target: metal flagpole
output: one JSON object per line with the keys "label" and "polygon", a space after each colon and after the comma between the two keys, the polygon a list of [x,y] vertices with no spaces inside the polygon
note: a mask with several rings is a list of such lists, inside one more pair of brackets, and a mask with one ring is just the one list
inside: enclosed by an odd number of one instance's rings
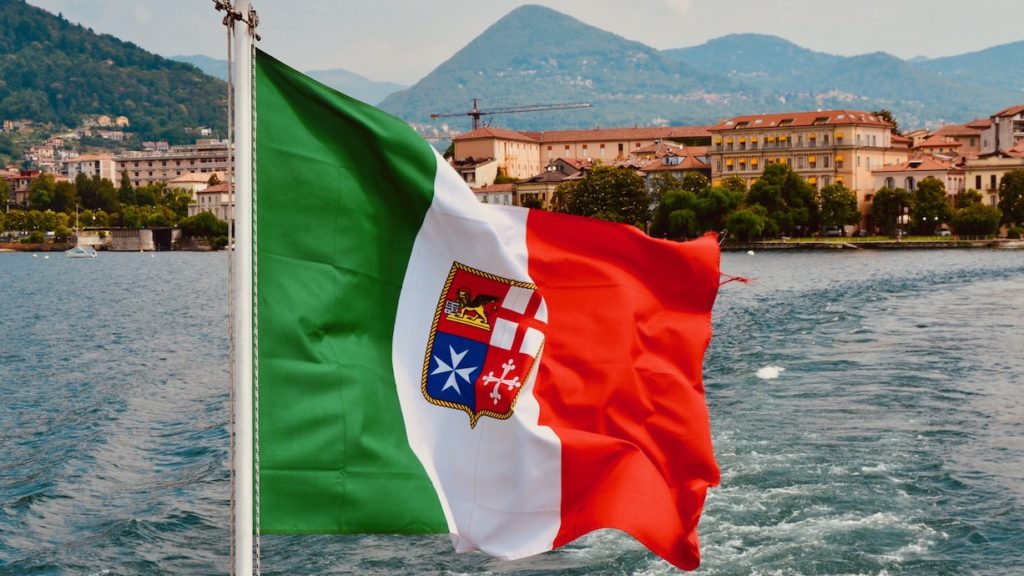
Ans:
{"label": "metal flagpole", "polygon": [[234,185],[236,201],[234,267],[234,383],[234,433],[233,534],[233,564],[235,576],[252,576],[254,567],[254,512],[253,387],[254,381],[253,358],[253,249],[253,86],[252,61],[255,21],[249,0],[239,0],[232,15],[234,70]]}

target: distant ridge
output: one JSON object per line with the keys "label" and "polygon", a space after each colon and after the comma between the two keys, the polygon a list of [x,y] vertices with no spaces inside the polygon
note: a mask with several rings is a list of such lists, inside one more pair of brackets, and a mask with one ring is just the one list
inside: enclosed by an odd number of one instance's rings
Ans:
{"label": "distant ridge", "polygon": [[[383,99],[380,106],[411,122],[430,124],[429,113],[468,110],[474,97],[480,99],[481,108],[586,100],[594,104],[591,109],[494,117],[495,125],[512,129],[714,123],[723,118],[740,114],[829,108],[890,109],[902,126],[929,126],[966,121],[1024,101],[1024,65],[1024,41],[961,56],[909,62],[883,52],[847,57],[808,50],[778,36],[759,34],[731,34],[696,46],[660,51],[588,25],[549,8],[527,5],[512,10],[413,86]],[[452,129],[469,129],[456,121],[449,119]]]}

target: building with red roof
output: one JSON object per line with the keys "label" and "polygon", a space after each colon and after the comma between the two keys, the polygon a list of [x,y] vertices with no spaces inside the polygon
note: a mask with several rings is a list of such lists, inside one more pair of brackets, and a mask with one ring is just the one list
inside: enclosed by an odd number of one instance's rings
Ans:
{"label": "building with red roof", "polygon": [[854,110],[824,110],[735,116],[708,129],[713,134],[710,156],[713,183],[718,185],[724,177],[739,176],[749,185],[758,179],[766,166],[775,163],[786,163],[809,183],[818,188],[839,182],[856,192],[861,213],[868,213],[869,196],[875,191],[872,170],[890,164],[905,162],[908,156],[905,142],[893,142],[893,125],[872,113]]}

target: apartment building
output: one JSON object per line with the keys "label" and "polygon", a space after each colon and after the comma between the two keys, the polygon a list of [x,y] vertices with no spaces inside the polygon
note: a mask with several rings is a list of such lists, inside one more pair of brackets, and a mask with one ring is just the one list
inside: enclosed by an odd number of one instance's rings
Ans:
{"label": "apartment building", "polygon": [[984,131],[981,150],[982,154],[991,153],[1013,148],[1018,144],[1024,141],[1024,105],[1015,105],[1000,111],[991,116],[988,128]]}
{"label": "apartment building", "polygon": [[195,173],[209,174],[214,172],[225,173],[229,171],[227,141],[212,139],[202,139],[191,145],[171,146],[167,151],[131,151],[115,157],[116,171],[118,181],[122,172],[127,172],[132,183],[136,188],[152,184],[169,182],[180,176]]}
{"label": "apartment building", "polygon": [[818,188],[840,182],[856,192],[861,213],[868,212],[870,198],[875,190],[872,171],[885,165],[904,162],[909,158],[907,145],[893,142],[892,124],[868,112],[852,110],[824,110],[737,116],[709,128],[712,138],[710,152],[713,183],[717,185],[726,176],[739,176],[748,186],[758,179],[766,166],[773,163],[786,163],[809,183]]}
{"label": "apartment building", "polygon": [[[516,179],[527,179],[542,173],[549,164],[557,159],[578,159],[604,163],[612,163],[629,159],[635,151],[667,140],[690,145],[709,145],[711,135],[704,126],[620,128],[531,132],[506,130],[484,127],[453,138],[455,163],[468,159],[495,161],[496,171]],[[485,173],[473,175],[473,185],[493,184],[493,177],[489,182]]]}
{"label": "apartment building", "polygon": [[118,181],[115,175],[115,163],[113,154],[83,154],[63,161],[61,173],[74,181],[79,174],[83,174],[88,177],[99,176],[117,184]]}
{"label": "apartment building", "polygon": [[974,189],[982,194],[983,201],[986,205],[997,206],[999,198],[999,187],[1006,172],[1017,169],[1024,169],[1024,140],[1012,147],[998,152],[993,152],[969,158],[965,161],[965,173],[966,187]]}
{"label": "apartment building", "polygon": [[904,162],[884,166],[873,170],[874,179],[872,187],[876,190],[885,187],[895,189],[904,189],[910,192],[915,190],[922,180],[931,177],[941,181],[952,204],[957,196],[966,190],[966,175],[964,166],[943,158],[924,155]]}

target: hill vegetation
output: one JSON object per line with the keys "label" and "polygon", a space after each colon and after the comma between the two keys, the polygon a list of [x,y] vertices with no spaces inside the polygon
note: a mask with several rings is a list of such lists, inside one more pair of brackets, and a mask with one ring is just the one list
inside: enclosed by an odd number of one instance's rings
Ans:
{"label": "hill vegetation", "polygon": [[102,35],[19,0],[0,0],[0,117],[7,119],[25,119],[69,127],[75,127],[84,115],[126,116],[130,123],[129,131],[144,140],[162,139],[174,142],[186,142],[197,137],[187,129],[206,126],[224,135],[226,120],[226,88],[223,82],[206,75],[191,65],[171,61],[143,50],[135,45],[107,35]]}
{"label": "hill vegetation", "polygon": [[589,109],[503,116],[498,121],[505,128],[528,129],[639,125],[713,123],[732,115],[822,108],[887,109],[906,127],[930,127],[985,116],[1024,99],[1024,41],[962,56],[909,62],[881,52],[847,57],[812,51],[775,36],[759,34],[733,34],[693,47],[659,51],[593,27],[551,9],[525,5],[510,12],[415,85],[384,100],[380,106],[414,123],[428,123],[431,112],[457,112],[469,110],[473,98],[480,98],[481,109],[554,102],[587,101],[594,105]]}

